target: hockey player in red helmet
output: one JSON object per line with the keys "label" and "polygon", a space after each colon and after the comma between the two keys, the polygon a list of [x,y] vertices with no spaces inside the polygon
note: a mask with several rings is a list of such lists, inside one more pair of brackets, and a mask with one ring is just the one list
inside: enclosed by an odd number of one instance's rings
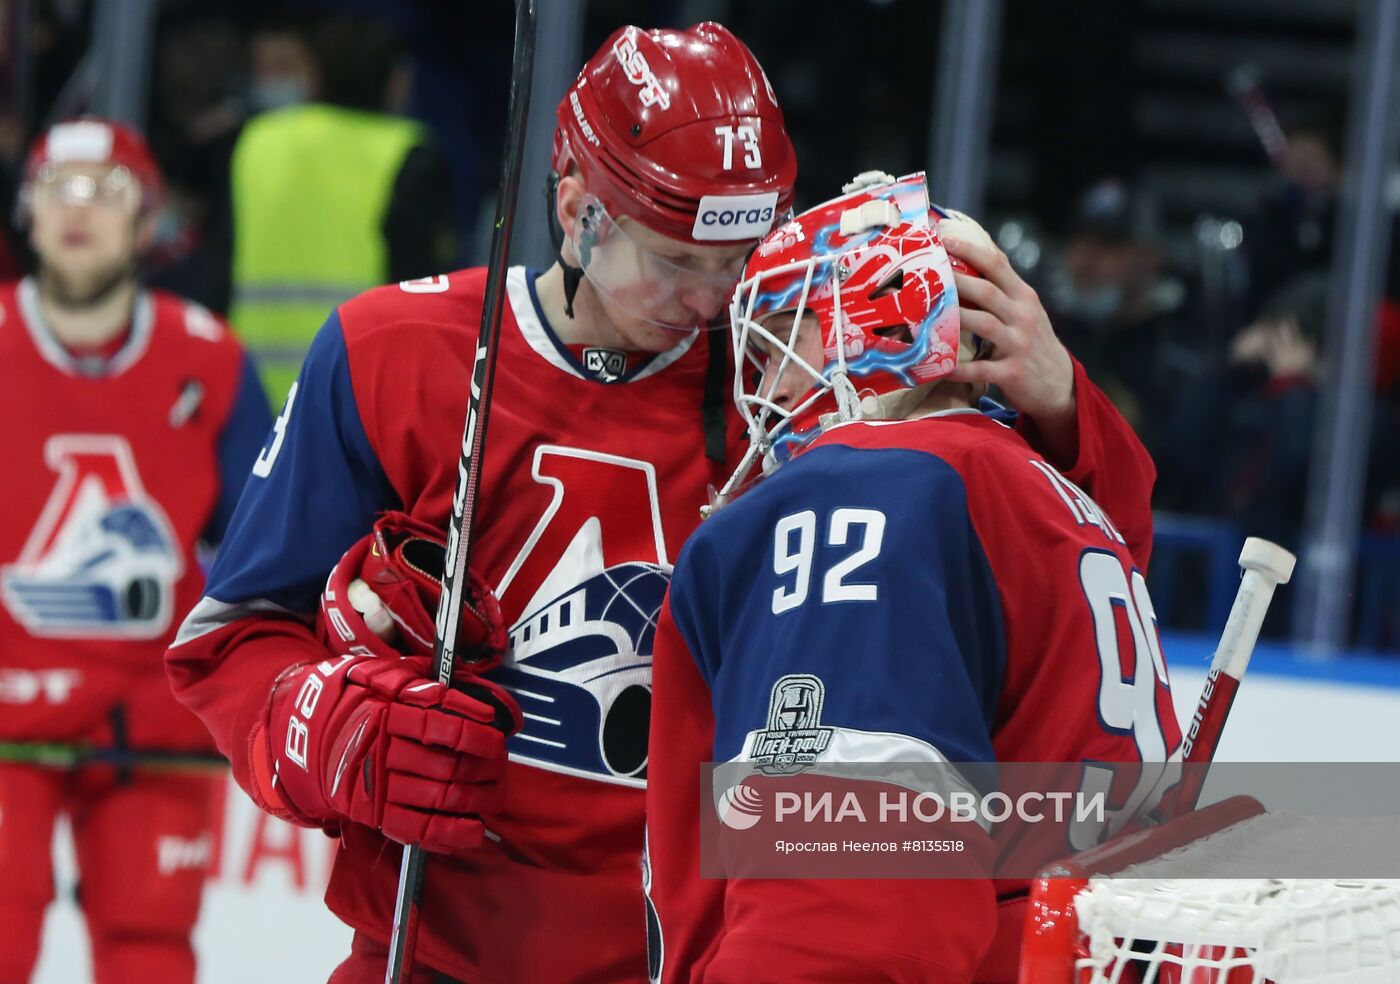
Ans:
{"label": "hockey player in red helmet", "polygon": [[[159,981],[193,984],[196,964],[190,937],[212,861],[224,775],[202,723],[171,696],[161,660],[184,612],[200,598],[203,581],[195,546],[218,544],[272,418],[249,362],[221,320],[196,304],[140,286],[134,272],[149,238],[163,188],[159,169],[139,133],[107,119],[85,118],[57,123],[36,141],[27,160],[18,211],[37,256],[36,274],[0,288],[0,379],[10,424],[0,431],[0,451],[8,465],[0,561],[0,739],[11,751],[0,768],[0,980],[26,981],[36,962],[46,908],[55,895],[50,849],[57,816],[71,819],[82,890],[78,898],[89,932],[94,978],[112,984]],[[70,767],[34,764],[24,750],[66,745]],[[169,768],[171,757],[195,760],[194,771]]]}
{"label": "hockey player in red helmet", "polygon": [[622,337],[642,352],[672,349],[683,332],[717,321],[752,245],[791,212],[797,163],[774,94],[751,51],[718,25],[703,25],[688,32],[646,32],[630,27],[618,30],[580,75],[559,106],[550,193],[560,263],[541,285],[541,291],[561,291],[566,312],[603,312]]}
{"label": "hockey player in red helmet", "polygon": [[40,281],[45,288],[76,300],[91,301],[119,288],[130,288],[137,259],[149,244],[164,191],[163,178],[143,138],[131,128],[91,118],[67,121],[52,128],[36,140],[27,158],[16,212],[20,222],[29,226],[40,260]]}
{"label": "hockey player in red helmet", "polygon": [[[976,408],[982,384],[955,379],[956,366],[974,364],[986,346],[958,304],[960,289],[981,279],[945,249],[943,236],[991,243],[975,221],[931,205],[923,175],[874,175],[773,231],[751,255],[730,309],[734,349],[745,364],[735,379],[734,399],[748,425],[752,450],[725,492],[740,490],[750,466],[763,458],[768,475],[701,526],[679,558],[657,628],[648,813],[648,893],[653,919],[653,979],[666,982],[750,980],[777,965],[792,979],[971,981],[1010,984],[1016,979],[1025,883],[967,877],[988,867],[948,864],[942,881],[879,881],[874,868],[850,868],[851,880],[718,878],[696,865],[696,846],[709,809],[696,778],[706,761],[751,763],[759,776],[773,763],[777,713],[799,694],[807,711],[799,733],[825,737],[807,746],[788,738],[798,766],[821,770],[823,763],[930,763],[918,781],[934,782],[938,763],[1030,761],[1157,763],[1154,781],[1181,743],[1142,569],[1147,557],[1092,500],[1016,433]],[[1120,653],[1103,649],[1115,630],[1101,616],[1121,603],[1133,628]],[[995,856],[997,844],[974,824],[965,824],[966,858]],[[1049,700],[1058,708],[1052,721],[1040,711]]]}
{"label": "hockey player in red helmet", "polygon": [[[546,272],[511,268],[472,557],[479,584],[495,590],[467,624],[478,640],[502,638],[505,648],[469,694],[416,680],[411,627],[425,620],[412,576],[326,576],[342,558],[378,558],[366,536],[384,511],[406,513],[375,533],[393,543],[408,528],[445,528],[456,478],[457,450],[486,271],[464,270],[377,289],[338,307],[321,331],[258,461],[207,592],[166,657],[175,692],[200,714],[232,761],[235,777],[264,810],[336,833],[340,842],[326,903],[356,931],[351,954],[332,979],[339,982],[382,980],[399,870],[398,843],[416,842],[433,851],[418,934],[418,980],[563,982],[637,980],[645,975],[644,905],[638,874],[648,760],[651,649],[656,617],[677,551],[698,522],[708,486],[721,484],[740,458],[742,427],[724,405],[729,340],[718,326],[750,249],[790,211],[796,164],[775,98],[753,55],[723,27],[707,22],[683,31],[622,28],[590,59],[559,105],[551,198],[560,257]],[[374,624],[395,636],[408,662],[356,640]],[[1085,413],[1083,446],[1095,458],[1107,438],[1100,417]]]}

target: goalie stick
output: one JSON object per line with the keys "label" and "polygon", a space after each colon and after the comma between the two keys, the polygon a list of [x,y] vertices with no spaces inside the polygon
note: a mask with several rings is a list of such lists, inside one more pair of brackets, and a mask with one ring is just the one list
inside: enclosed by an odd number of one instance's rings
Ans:
{"label": "goalie stick", "polygon": [[1276,587],[1289,581],[1296,562],[1295,556],[1281,546],[1260,538],[1250,537],[1245,541],[1239,560],[1243,576],[1182,745],[1183,765],[1196,768],[1183,768],[1181,783],[1159,808],[1156,815],[1164,819],[1194,810],[1204,786],[1208,766],[1213,759],[1240,682],[1247,668],[1265,616]]}
{"label": "goalie stick", "polygon": [[[440,599],[436,620],[435,658],[436,678],[443,683],[450,683],[455,659],[455,629],[458,625],[472,543],[473,523],[505,296],[504,282],[516,209],[533,72],[535,40],[535,0],[515,0],[515,31],[506,151],[503,158],[488,266],[481,326],[478,337],[447,542]],[[386,969],[386,984],[399,984],[406,980],[413,963],[427,857],[419,845],[404,846]]]}

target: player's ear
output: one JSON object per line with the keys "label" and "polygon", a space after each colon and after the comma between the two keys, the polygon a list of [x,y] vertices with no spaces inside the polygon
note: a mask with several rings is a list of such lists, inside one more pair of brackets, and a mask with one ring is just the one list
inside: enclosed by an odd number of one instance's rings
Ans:
{"label": "player's ear", "polygon": [[565,263],[575,266],[580,262],[574,247],[576,228],[583,210],[586,190],[576,168],[570,168],[569,173],[559,178],[553,203],[555,211],[555,218],[562,233],[562,240],[560,244],[560,254]]}
{"label": "player's ear", "polygon": [[141,209],[135,218],[134,243],[136,255],[141,256],[147,251],[154,241],[158,216],[152,209]]}
{"label": "player's ear", "polygon": [[556,217],[565,235],[566,240],[571,239],[583,207],[583,200],[586,194],[586,189],[576,170],[571,169],[570,173],[559,179],[555,201]]}

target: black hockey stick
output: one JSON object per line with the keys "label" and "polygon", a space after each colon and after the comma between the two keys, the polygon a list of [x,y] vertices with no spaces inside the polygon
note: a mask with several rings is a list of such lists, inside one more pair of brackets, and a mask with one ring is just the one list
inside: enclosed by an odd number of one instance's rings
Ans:
{"label": "black hockey stick", "polygon": [[1235,67],[1226,76],[1226,88],[1230,95],[1237,101],[1248,117],[1251,127],[1272,165],[1281,170],[1288,141],[1262,85],[1260,69],[1255,65],[1246,63]]}
{"label": "black hockey stick", "polygon": [[[448,684],[454,667],[456,635],[472,542],[473,523],[505,296],[504,283],[516,208],[533,71],[535,40],[535,0],[516,0],[515,34],[506,150],[502,163],[481,323],[474,360],[469,398],[448,535],[441,594],[436,619],[435,662],[437,680]],[[403,853],[386,973],[386,984],[403,984],[413,964],[427,856],[419,845],[407,845]]]}

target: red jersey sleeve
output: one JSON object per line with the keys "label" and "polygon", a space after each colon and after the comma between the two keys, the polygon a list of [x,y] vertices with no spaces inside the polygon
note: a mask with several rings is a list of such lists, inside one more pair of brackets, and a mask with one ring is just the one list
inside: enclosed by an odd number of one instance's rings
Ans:
{"label": "red jersey sleeve", "polygon": [[173,691],[204,723],[213,736],[220,753],[228,757],[236,781],[259,807],[284,819],[293,819],[274,787],[264,728],[274,681],[288,667],[325,658],[325,650],[310,629],[294,618],[254,616],[237,620],[182,644],[178,643],[167,652],[166,669]]}
{"label": "red jersey sleeve", "polygon": [[1157,472],[1151,457],[1131,427],[1104,392],[1092,382],[1082,364],[1071,356],[1074,369],[1074,389],[1076,398],[1075,446],[1067,459],[1050,453],[1033,419],[1024,414],[1018,417],[1016,429],[1024,438],[1067,478],[1093,496],[1122,532],[1136,564],[1146,572],[1151,555],[1153,526],[1151,498]]}
{"label": "red jersey sleeve", "polygon": [[371,527],[377,513],[398,504],[365,434],[348,368],[349,354],[337,311],[319,333],[280,414],[255,461],[210,574],[204,596],[188,615],[166,657],[166,672],[176,696],[202,719],[220,749],[230,760],[236,780],[260,806],[280,816],[285,814],[271,781],[263,731],[274,680],[287,668],[324,658],[326,651],[310,629],[326,575],[343,553]]}

